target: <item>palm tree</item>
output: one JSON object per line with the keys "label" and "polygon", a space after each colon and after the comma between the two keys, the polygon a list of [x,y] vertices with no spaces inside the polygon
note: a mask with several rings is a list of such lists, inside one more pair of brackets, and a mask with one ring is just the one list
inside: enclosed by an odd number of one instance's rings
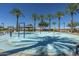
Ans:
{"label": "palm tree", "polygon": [[32,17],[34,21],[34,32],[36,29],[36,24],[37,14],[33,13],[35,14],[32,14]]}
{"label": "palm tree", "polygon": [[42,23],[43,22],[44,22],[45,15],[44,17],[44,15],[40,15],[39,17]]}
{"label": "palm tree", "polygon": [[78,4],[69,4],[69,5],[66,11],[67,12],[71,15],[71,25],[72,23],[71,29],[73,33],[73,16],[77,14],[78,11],[79,13],[79,8]]}
{"label": "palm tree", "polygon": [[56,22],[51,23],[54,25],[54,31],[55,29]]}
{"label": "palm tree", "polygon": [[15,17],[16,16],[17,21],[16,22],[16,31],[18,31],[18,26],[19,22],[18,24],[19,17],[23,15],[22,11],[20,9],[16,8],[15,8],[11,10],[11,15],[12,13]]}
{"label": "palm tree", "polygon": [[59,12],[56,13],[55,16],[56,17],[58,18],[58,30],[60,33],[60,20],[63,15],[64,17],[64,14],[63,13],[59,11]]}
{"label": "palm tree", "polygon": [[40,25],[43,24],[45,17],[44,15],[40,15],[38,18],[40,19],[40,24],[39,22],[40,30],[43,29],[43,26]]}
{"label": "palm tree", "polygon": [[[73,30],[76,30],[76,27],[79,26],[79,23],[77,22],[73,22]],[[72,23],[70,21],[67,26],[70,27],[72,27]]]}
{"label": "palm tree", "polygon": [[49,32],[51,29],[51,22],[52,14],[48,14],[47,17],[49,21]]}
{"label": "palm tree", "polygon": [[48,23],[43,21],[44,22],[40,22],[39,24],[40,30],[41,33],[41,28],[43,31],[45,27],[48,27]]}

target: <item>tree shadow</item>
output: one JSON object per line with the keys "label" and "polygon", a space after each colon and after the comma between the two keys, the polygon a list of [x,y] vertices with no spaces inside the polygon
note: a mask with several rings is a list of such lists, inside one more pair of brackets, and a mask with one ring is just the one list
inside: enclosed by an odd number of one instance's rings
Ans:
{"label": "tree shadow", "polygon": [[[16,53],[22,51],[34,48],[41,46],[41,47],[37,49],[36,53],[39,53],[37,54],[35,55],[40,55],[45,56],[43,55],[48,55],[47,50],[47,48],[46,48],[48,44],[53,44],[53,42],[61,42],[74,44],[78,43],[71,40],[69,39],[71,38],[65,38],[67,37],[61,38],[58,37],[60,36],[56,37],[44,36],[46,37],[38,37],[33,39],[42,39],[44,40],[40,41],[34,45],[28,47],[24,47],[20,48],[7,51],[6,51],[2,53],[0,53],[0,56],[5,56]],[[60,52],[57,52],[62,54],[64,53],[59,51],[61,50],[57,50]],[[69,48],[69,47],[71,46],[64,45]],[[75,47],[71,47],[70,49],[73,49]],[[57,49],[56,46],[55,48]],[[69,40],[69,41],[68,42],[68,40]]]}
{"label": "tree shadow", "polygon": [[19,41],[14,41],[11,43],[20,43],[23,42],[21,43],[25,42],[27,43],[28,42],[40,42],[40,41],[28,40],[23,40]]}

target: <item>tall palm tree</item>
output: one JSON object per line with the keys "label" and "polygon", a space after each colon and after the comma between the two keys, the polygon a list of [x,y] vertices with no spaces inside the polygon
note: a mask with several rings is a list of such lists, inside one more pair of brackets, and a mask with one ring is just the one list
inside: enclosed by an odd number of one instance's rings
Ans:
{"label": "tall palm tree", "polygon": [[36,26],[37,14],[33,13],[35,14],[32,14],[32,17],[34,21],[34,31],[36,31]]}
{"label": "tall palm tree", "polygon": [[39,17],[40,21],[39,26],[40,26],[40,30],[43,29],[43,25],[41,28],[40,24],[41,26],[41,22],[43,24],[45,17],[44,15],[40,15]]}
{"label": "tall palm tree", "polygon": [[66,11],[67,12],[70,14],[71,18],[71,22],[72,26],[71,25],[71,30],[73,33],[73,16],[77,14],[78,11],[79,13],[79,8],[78,4],[69,4],[69,5]]}
{"label": "tall palm tree", "polygon": [[42,23],[43,21],[44,23],[45,16],[44,15],[40,15],[39,17]]}
{"label": "tall palm tree", "polygon": [[15,17],[16,16],[17,21],[16,22],[16,31],[18,31],[18,26],[19,22],[18,24],[19,17],[23,15],[22,11],[20,9],[16,8],[15,8],[11,10],[11,15],[12,13]]}
{"label": "tall palm tree", "polygon": [[63,15],[64,17],[64,14],[63,13],[59,11],[59,12],[56,13],[55,16],[56,17],[58,18],[58,30],[60,33],[60,20]]}
{"label": "tall palm tree", "polygon": [[51,29],[51,18],[53,17],[52,14],[48,14],[47,17],[49,21],[49,32]]}

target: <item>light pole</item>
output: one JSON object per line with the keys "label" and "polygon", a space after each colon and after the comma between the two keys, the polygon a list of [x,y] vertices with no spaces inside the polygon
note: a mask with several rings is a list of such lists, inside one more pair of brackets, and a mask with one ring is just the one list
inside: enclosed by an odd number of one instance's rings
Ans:
{"label": "light pole", "polygon": [[10,37],[12,37],[12,32],[14,31],[14,27],[13,26],[9,26],[8,29],[9,29]]}
{"label": "light pole", "polygon": [[63,22],[64,28],[64,33],[65,31],[65,22]]}
{"label": "light pole", "polygon": [[24,39],[25,37],[25,23],[23,23],[24,25]]}

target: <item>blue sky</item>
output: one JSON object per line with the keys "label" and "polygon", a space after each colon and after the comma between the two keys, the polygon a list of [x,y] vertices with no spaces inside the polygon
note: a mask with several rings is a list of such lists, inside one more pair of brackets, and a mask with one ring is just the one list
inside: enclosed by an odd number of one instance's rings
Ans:
{"label": "blue sky", "polygon": [[[24,17],[20,17],[19,22],[25,22],[27,24],[33,24],[33,21],[31,15],[32,17],[32,13],[37,13],[39,15],[44,14],[42,15],[53,14],[53,15],[58,11],[66,12],[65,11],[67,7],[69,5],[67,4],[62,3],[64,4],[61,3],[61,4],[56,3],[58,4],[50,3],[46,4],[48,3],[44,4],[46,3],[41,4],[43,3],[35,4],[33,3],[29,4],[25,3],[25,4],[20,3],[22,4],[18,3],[20,4],[16,4],[10,3],[12,4],[0,4],[0,24],[3,23],[5,23],[5,26],[15,26],[16,24],[16,17],[11,14],[10,15],[10,11],[14,8],[20,8],[23,12],[24,16],[25,14],[25,19]],[[61,28],[63,28],[63,22],[66,22],[66,25],[70,20],[71,19],[69,14],[65,14],[64,17],[61,18]],[[79,21],[78,19],[79,19],[78,15],[79,17],[79,14],[76,15],[74,15],[74,19],[75,21]],[[57,18],[52,18],[52,23],[53,21],[58,22]],[[37,20],[37,23],[39,23],[39,20]],[[38,25],[37,26],[38,28]],[[53,25],[52,26],[53,28]],[[56,26],[57,26],[57,25],[56,24]]]}

